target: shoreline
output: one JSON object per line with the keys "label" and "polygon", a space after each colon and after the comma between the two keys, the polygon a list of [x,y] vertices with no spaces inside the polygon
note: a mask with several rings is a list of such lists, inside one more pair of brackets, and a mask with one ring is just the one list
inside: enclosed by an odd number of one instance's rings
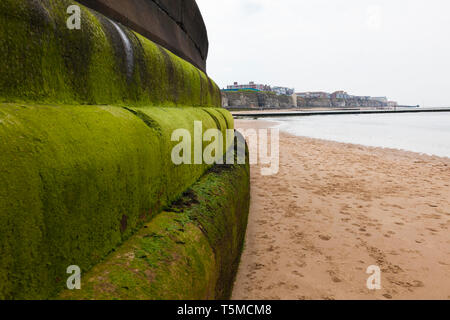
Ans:
{"label": "shoreline", "polygon": [[249,118],[258,119],[256,118],[275,117],[309,116],[334,115],[370,114],[397,114],[420,113],[440,113],[444,112],[446,113],[450,112],[450,108],[402,108],[398,109],[333,109],[325,110],[321,109],[317,110],[288,110],[290,109],[282,110],[277,109],[271,110],[239,111],[231,112],[233,116],[242,119]]}
{"label": "shoreline", "polygon": [[[450,159],[400,150],[365,146],[295,136],[280,131],[280,171],[276,176],[261,177],[258,165],[252,167],[251,178],[252,183],[250,216],[245,247],[232,299],[441,299],[450,299],[450,236],[448,232],[450,225]],[[366,288],[367,277],[366,268],[372,265],[380,266],[382,273],[382,290],[372,291]],[[273,122],[262,121],[236,120],[236,128],[261,128],[273,126]]]}
{"label": "shoreline", "polygon": [[269,128],[279,128],[284,134],[289,135],[296,137],[310,139],[325,142],[331,142],[338,143],[343,145],[347,145],[356,146],[373,149],[379,149],[387,151],[399,152],[410,153],[414,155],[427,156],[434,159],[450,159],[450,155],[444,155],[434,154],[430,152],[421,151],[417,151],[388,146],[379,146],[360,143],[346,142],[324,138],[312,137],[302,135],[298,135],[290,132],[282,128],[283,126],[283,122],[278,120],[268,119],[262,118],[260,119],[235,119],[236,122],[244,125],[244,129],[249,126],[256,126],[255,129],[262,128],[260,129]]}

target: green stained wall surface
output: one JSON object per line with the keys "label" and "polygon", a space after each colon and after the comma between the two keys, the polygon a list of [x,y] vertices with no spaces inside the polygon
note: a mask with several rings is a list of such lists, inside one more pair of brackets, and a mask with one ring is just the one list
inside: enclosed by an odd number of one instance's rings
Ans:
{"label": "green stained wall surface", "polygon": [[[119,26],[131,45],[131,57],[122,35],[109,19],[82,6],[81,30],[70,30],[66,27],[67,7],[77,2],[65,0],[0,0],[0,7],[0,163],[0,299],[44,299],[55,297],[66,285],[68,265],[79,265],[83,271],[89,270],[116,250],[145,224],[172,218],[174,213],[158,214],[176,200],[212,167],[207,165],[174,165],[171,160],[171,150],[178,142],[171,142],[172,131],[185,128],[193,135],[194,121],[202,121],[203,129],[219,128],[222,132],[235,126],[230,113],[220,108],[220,93],[216,84],[205,74],[187,62],[129,29]],[[204,255],[205,282],[214,281],[214,296],[226,296],[232,281],[219,291],[216,285],[217,277],[232,277],[234,271],[224,272],[216,271],[229,263],[217,262],[222,253],[215,251],[213,260],[206,258],[217,245],[218,236],[206,239],[193,224],[184,235],[196,243],[187,249],[198,248],[199,252],[190,251],[189,255]],[[239,250],[234,250],[231,261],[236,258]],[[120,292],[115,298],[128,298]],[[152,296],[135,294],[135,298]],[[234,239],[240,238],[224,233]]]}
{"label": "green stained wall surface", "polygon": [[203,177],[174,204],[150,222],[122,246],[84,276],[84,286],[79,290],[64,290],[58,299],[130,299],[185,300],[226,299],[230,298],[232,285],[238,266],[243,244],[249,209],[249,169],[248,165],[221,166],[210,171]]}
{"label": "green stained wall surface", "polygon": [[[0,59],[3,63],[0,73],[0,98],[2,102],[20,101],[73,104],[99,104],[161,106],[220,106],[220,93],[216,84],[200,70],[167,50],[123,26],[119,26],[132,46],[132,74],[128,76],[127,69],[130,65],[123,39],[111,20],[73,1],[63,0],[1,0],[0,5]],[[74,3],[81,7],[81,30],[68,30],[67,25],[67,8]]]}

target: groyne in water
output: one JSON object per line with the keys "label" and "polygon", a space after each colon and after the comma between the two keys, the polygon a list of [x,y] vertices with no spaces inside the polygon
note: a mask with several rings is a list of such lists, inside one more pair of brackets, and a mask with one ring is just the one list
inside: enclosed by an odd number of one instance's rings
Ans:
{"label": "groyne in water", "polygon": [[362,114],[389,114],[412,113],[429,113],[446,112],[450,112],[450,108],[404,108],[406,109],[394,110],[368,110],[360,109],[344,110],[310,111],[303,111],[281,112],[260,112],[256,111],[248,112],[233,113],[233,117],[244,118],[263,118],[282,117],[305,116],[333,115],[339,115]]}

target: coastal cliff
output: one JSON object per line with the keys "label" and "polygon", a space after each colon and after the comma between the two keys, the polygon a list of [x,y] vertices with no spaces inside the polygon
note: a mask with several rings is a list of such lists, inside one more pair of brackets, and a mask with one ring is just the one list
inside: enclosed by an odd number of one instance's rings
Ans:
{"label": "coastal cliff", "polygon": [[235,90],[237,91],[221,90],[222,102],[222,107],[230,110],[243,109],[280,109],[303,108],[380,108],[387,107],[386,103],[374,100],[370,100],[356,97],[346,98],[322,98],[316,97],[312,98],[293,95],[278,95],[272,92],[244,90]]}
{"label": "coastal cliff", "polygon": [[229,109],[243,109],[247,108],[262,109],[279,109],[296,108],[296,103],[294,97],[290,96],[282,95],[276,95],[275,93],[269,92],[243,91],[222,91],[222,107]]}
{"label": "coastal cliff", "polygon": [[342,99],[326,98],[311,98],[297,97],[297,107],[302,108],[377,108],[386,107],[386,103],[374,100],[370,100],[355,98]]}

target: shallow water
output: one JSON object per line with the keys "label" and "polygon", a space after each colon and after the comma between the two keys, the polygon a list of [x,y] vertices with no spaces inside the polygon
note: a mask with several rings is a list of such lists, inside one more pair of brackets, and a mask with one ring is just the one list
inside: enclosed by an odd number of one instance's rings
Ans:
{"label": "shallow water", "polygon": [[392,148],[445,157],[450,157],[450,112],[436,113],[394,114],[348,115],[315,116],[305,117],[274,118],[270,119],[281,123],[280,128],[281,130],[295,135],[369,146]]}

